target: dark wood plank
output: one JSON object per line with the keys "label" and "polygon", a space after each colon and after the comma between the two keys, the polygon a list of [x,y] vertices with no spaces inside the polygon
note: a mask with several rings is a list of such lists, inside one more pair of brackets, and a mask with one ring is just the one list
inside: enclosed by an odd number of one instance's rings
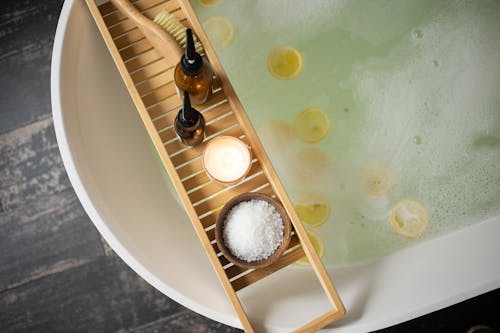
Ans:
{"label": "dark wood plank", "polygon": [[72,188],[62,163],[54,132],[52,121],[50,117],[46,117],[45,119],[0,135],[0,196],[4,211],[11,210],[29,201],[36,199],[40,196],[60,192]]}
{"label": "dark wood plank", "polygon": [[61,272],[38,280],[36,284],[26,285],[0,293],[0,332],[6,333],[15,332],[111,332],[130,327],[139,326],[171,315],[179,311],[182,307],[169,299],[149,285],[130,269],[118,258],[109,258],[103,257],[102,259]]}
{"label": "dark wood plank", "polygon": [[0,99],[1,103],[0,112],[0,134],[7,131],[32,122],[50,113],[50,64],[53,40],[59,14],[63,0],[28,1],[8,0],[1,0],[0,5],[0,88]]}
{"label": "dark wood plank", "polygon": [[72,189],[62,164],[53,129],[51,118],[47,118],[12,131],[0,135],[0,197],[2,209],[0,215],[0,290],[11,289],[52,274],[85,264],[105,254],[96,230],[90,222]]}
{"label": "dark wood plank", "polygon": [[105,255],[104,249],[99,239],[97,231],[89,220],[72,189],[53,195],[42,196],[26,205],[21,206],[12,211],[0,213],[0,291],[13,288],[62,271],[83,265]]}
{"label": "dark wood plank", "polygon": [[172,333],[191,333],[195,332],[206,333],[238,333],[244,331],[218,323],[189,310],[185,310],[170,317],[163,318],[159,320],[140,327],[133,328],[126,331],[137,333],[149,333],[153,332]]}

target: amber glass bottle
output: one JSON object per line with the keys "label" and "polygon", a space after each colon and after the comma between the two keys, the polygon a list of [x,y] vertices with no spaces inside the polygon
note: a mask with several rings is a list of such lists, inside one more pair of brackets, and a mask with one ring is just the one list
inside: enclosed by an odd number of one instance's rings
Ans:
{"label": "amber glass bottle", "polygon": [[186,45],[185,52],[175,69],[174,78],[179,97],[181,97],[184,91],[188,92],[192,102],[196,104],[203,104],[209,97],[212,89],[213,71],[208,61],[196,52],[195,45],[191,29],[186,29]]}
{"label": "amber glass bottle", "polygon": [[191,106],[190,99],[188,92],[184,90],[183,99],[183,106],[179,111],[175,119],[174,124],[174,128],[177,135],[181,142],[189,146],[194,146],[202,142],[204,138],[205,128],[205,120],[202,114]]}

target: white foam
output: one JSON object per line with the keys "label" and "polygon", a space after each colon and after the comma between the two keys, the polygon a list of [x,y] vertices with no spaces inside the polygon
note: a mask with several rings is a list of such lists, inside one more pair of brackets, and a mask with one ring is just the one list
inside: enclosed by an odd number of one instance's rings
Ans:
{"label": "white foam", "polygon": [[[478,135],[495,131],[500,135],[500,70],[500,43],[496,42],[500,33],[500,22],[495,21],[495,13],[500,12],[500,3],[489,2],[487,5],[497,7],[493,11],[482,3],[466,2],[430,17],[420,26],[421,36],[417,38],[411,34],[396,47],[389,57],[355,64],[351,79],[346,85],[353,89],[359,108],[367,110],[360,135],[362,146],[353,148],[356,154],[369,153],[387,161],[403,179],[404,192],[420,197],[433,213],[433,221],[429,228],[435,232],[466,224],[463,215],[469,214],[475,205],[493,200],[500,194],[498,166],[500,162],[499,149],[476,151],[473,144]],[[422,145],[416,146],[412,139],[417,135],[422,138]]]}
{"label": "white foam", "polygon": [[276,36],[282,36],[283,39],[289,38],[288,35],[296,41],[316,35],[329,29],[332,25],[348,2],[344,0],[331,1],[317,0],[308,1],[300,0],[274,1],[264,0],[256,0],[255,7],[256,19],[254,29],[263,31],[264,33]]}

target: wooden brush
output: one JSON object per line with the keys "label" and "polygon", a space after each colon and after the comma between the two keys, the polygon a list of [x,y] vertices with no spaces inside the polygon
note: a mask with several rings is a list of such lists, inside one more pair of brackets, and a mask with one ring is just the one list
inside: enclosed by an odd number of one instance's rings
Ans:
{"label": "wooden brush", "polygon": [[134,5],[127,0],[111,0],[112,4],[117,8],[132,21],[133,21],[158,53],[172,66],[176,65],[183,53],[183,51],[176,39],[167,31],[159,25],[140,13]]}
{"label": "wooden brush", "polygon": [[[154,17],[154,22],[158,24],[170,34],[174,37],[174,38],[183,49],[186,45],[186,27],[172,14],[166,10],[162,10]],[[195,38],[195,44],[196,52],[203,56],[204,52],[202,44],[198,40],[196,36],[192,36]]]}

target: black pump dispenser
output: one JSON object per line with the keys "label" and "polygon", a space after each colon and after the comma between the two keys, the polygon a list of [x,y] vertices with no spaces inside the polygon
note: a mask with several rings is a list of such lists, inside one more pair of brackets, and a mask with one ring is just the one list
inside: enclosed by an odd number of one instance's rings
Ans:
{"label": "black pump dispenser", "polygon": [[175,119],[174,126],[176,133],[179,139],[185,144],[191,146],[197,145],[203,141],[204,137],[205,120],[202,114],[191,106],[189,94],[187,91],[184,91],[183,100],[183,106],[179,111]]}
{"label": "black pump dispenser", "polygon": [[179,121],[182,126],[188,128],[195,126],[198,122],[201,115],[200,113],[191,106],[189,95],[187,91],[185,91],[183,97],[183,103],[179,116]]}
{"label": "black pump dispenser", "polygon": [[186,31],[186,41],[185,52],[180,61],[182,69],[186,74],[191,75],[195,75],[199,73],[203,65],[203,61],[200,55],[196,52],[194,40],[192,33],[192,30],[188,28]]}

